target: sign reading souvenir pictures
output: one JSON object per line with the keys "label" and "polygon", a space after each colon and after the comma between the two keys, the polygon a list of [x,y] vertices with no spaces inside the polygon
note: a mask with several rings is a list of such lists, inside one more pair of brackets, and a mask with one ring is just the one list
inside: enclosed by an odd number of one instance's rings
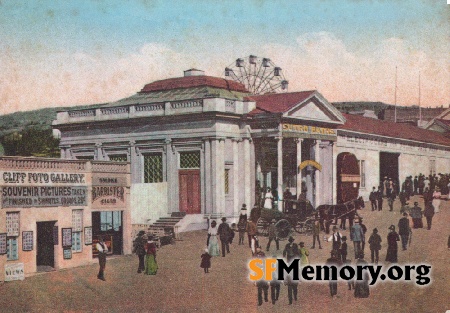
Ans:
{"label": "sign reading souvenir pictures", "polygon": [[84,233],[85,245],[92,245],[93,241],[92,234],[92,227],[85,227],[84,229]]}
{"label": "sign reading souvenir pictures", "polygon": [[25,251],[32,251],[33,249],[33,232],[31,231],[23,231],[22,234],[22,250]]}
{"label": "sign reading souvenir pictures", "polygon": [[72,228],[62,228],[62,246],[65,247],[71,247],[72,245]]}
{"label": "sign reading souvenir pictures", "polygon": [[2,208],[17,208],[40,207],[71,206],[87,206],[87,187],[81,186],[4,186],[1,188],[2,198]]}
{"label": "sign reading souvenir pictures", "polygon": [[7,234],[5,233],[1,233],[0,236],[0,255],[6,254],[7,252]]}
{"label": "sign reading souvenir pictures", "polygon": [[72,250],[70,249],[64,249],[63,252],[63,258],[66,259],[71,259],[72,257]]}
{"label": "sign reading souvenir pictures", "polygon": [[24,263],[13,263],[11,264],[6,264],[5,267],[5,277],[4,281],[24,280],[25,276],[24,271]]}

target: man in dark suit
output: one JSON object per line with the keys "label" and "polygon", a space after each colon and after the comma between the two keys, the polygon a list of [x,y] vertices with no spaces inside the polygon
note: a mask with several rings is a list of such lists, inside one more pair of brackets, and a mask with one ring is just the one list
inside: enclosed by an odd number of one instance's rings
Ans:
{"label": "man in dark suit", "polygon": [[379,187],[377,194],[377,201],[378,211],[381,211],[383,206],[383,194],[382,187]]}
{"label": "man in dark suit", "polygon": [[226,222],[226,217],[221,218],[222,222],[219,226],[217,232],[219,236],[221,243],[222,257],[225,257],[225,250],[226,252],[226,253],[230,253],[229,246],[229,242],[231,230],[229,226]]}
{"label": "man in dark suit", "polygon": [[403,250],[407,250],[407,245],[411,230],[410,227],[410,222],[408,218],[408,213],[404,212],[403,215],[403,217],[399,220],[398,224],[399,230],[399,234],[401,239],[402,245]]}
{"label": "man in dark suit", "polygon": [[369,196],[369,199],[371,203],[372,211],[376,211],[377,209],[377,192],[375,187],[373,187],[373,189]]}

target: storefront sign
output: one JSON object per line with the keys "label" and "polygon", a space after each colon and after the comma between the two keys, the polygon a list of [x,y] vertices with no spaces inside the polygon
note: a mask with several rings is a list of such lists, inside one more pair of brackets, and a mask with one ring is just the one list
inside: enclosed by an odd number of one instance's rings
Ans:
{"label": "storefront sign", "polygon": [[320,172],[322,169],[322,165],[319,163],[313,160],[306,160],[302,162],[301,162],[299,166],[299,169],[302,170],[306,167],[309,166],[311,166],[319,170]]}
{"label": "storefront sign", "polygon": [[6,171],[1,174],[0,179],[0,184],[86,184],[85,178],[85,174],[65,173],[57,173],[35,172],[26,172],[10,171]]}
{"label": "storefront sign", "polygon": [[112,186],[106,187],[94,186],[92,189],[92,201],[93,203],[97,201],[98,200],[100,205],[116,205],[119,200],[122,204],[124,201],[124,196],[125,188],[121,186]]}
{"label": "storefront sign", "polygon": [[[285,132],[290,133],[297,133],[309,135],[312,137],[317,136],[331,136],[335,137],[336,135],[336,130],[334,129],[322,127],[312,126],[306,125],[286,124],[282,124],[282,130],[285,134]],[[305,136],[308,137],[310,136]]]}
{"label": "storefront sign", "polygon": [[94,176],[92,179],[92,185],[95,186],[126,186],[127,184],[126,177],[110,177]]}
{"label": "storefront sign", "polygon": [[24,280],[25,277],[24,272],[24,264],[22,263],[15,263],[13,264],[6,264],[5,267],[5,281]]}
{"label": "storefront sign", "polygon": [[71,206],[87,206],[87,188],[79,186],[62,187],[50,186],[4,186],[2,189],[2,208],[16,208],[39,207]]}

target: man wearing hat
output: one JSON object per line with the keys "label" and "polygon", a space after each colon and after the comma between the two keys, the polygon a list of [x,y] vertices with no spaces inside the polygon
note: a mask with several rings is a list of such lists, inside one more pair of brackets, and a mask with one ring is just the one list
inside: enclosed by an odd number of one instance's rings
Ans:
{"label": "man wearing hat", "polygon": [[327,240],[328,242],[332,242],[332,250],[339,251],[341,247],[341,239],[342,237],[338,230],[339,229],[335,226],[334,225],[332,229],[333,233]]}
{"label": "man wearing hat", "polygon": [[226,248],[226,253],[230,253],[229,245],[229,241],[230,237],[232,231],[229,226],[226,222],[226,217],[221,218],[222,222],[219,226],[217,232],[219,236],[221,243],[222,253],[222,257],[225,257],[225,250]]}
{"label": "man wearing hat", "polygon": [[96,245],[97,251],[98,249],[99,268],[99,272],[97,276],[98,279],[105,281],[104,275],[104,271],[106,266],[106,256],[108,252],[108,248],[102,236],[98,236],[98,242]]}
{"label": "man wearing hat", "polygon": [[381,244],[382,240],[380,236],[379,237],[377,228],[374,228],[372,233],[368,241],[371,252],[371,262],[377,264],[378,264],[379,258],[379,251],[381,248]]}
{"label": "man wearing hat", "polygon": [[292,259],[297,258],[301,255],[300,254],[299,249],[297,244],[294,243],[294,239],[291,235],[288,240],[288,245],[287,243],[283,251],[283,257],[285,257],[289,263]]}
{"label": "man wearing hat", "polygon": [[418,202],[414,202],[414,207],[410,209],[411,213],[410,214],[412,218],[413,224],[413,228],[423,228],[422,215],[423,215],[422,210],[418,205]]}
{"label": "man wearing hat", "polygon": [[407,246],[409,237],[411,232],[410,223],[409,219],[408,218],[408,213],[404,212],[403,213],[403,217],[399,220],[398,225],[399,229],[399,233],[401,240],[402,244],[402,248],[403,250],[407,250]]}
{"label": "man wearing hat", "polygon": [[237,227],[238,228],[239,236],[239,245],[244,244],[244,238],[245,232],[247,228],[247,212],[246,205],[245,202],[242,206],[241,210]]}
{"label": "man wearing hat", "polygon": [[137,273],[141,273],[145,270],[145,266],[144,261],[146,254],[145,246],[146,244],[145,231],[141,229],[138,234],[133,243],[133,252],[137,255],[139,259],[139,263]]}
{"label": "man wearing hat", "polygon": [[318,218],[316,218],[314,222],[313,229],[313,244],[311,248],[312,249],[316,248],[315,247],[316,239],[317,239],[319,247],[319,249],[322,249],[320,241],[320,223]]}
{"label": "man wearing hat", "polygon": [[274,240],[276,244],[276,249],[279,250],[279,239],[277,238],[276,231],[276,226],[275,228],[276,220],[274,219],[272,219],[271,223],[268,230],[268,241],[269,239],[266,249],[266,251],[269,251],[272,240]]}

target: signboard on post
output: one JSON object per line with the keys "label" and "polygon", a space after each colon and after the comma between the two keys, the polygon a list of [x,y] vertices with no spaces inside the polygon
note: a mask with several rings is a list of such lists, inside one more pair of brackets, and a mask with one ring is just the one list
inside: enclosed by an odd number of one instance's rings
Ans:
{"label": "signboard on post", "polygon": [[13,264],[6,264],[5,267],[5,281],[24,280],[25,277],[24,272],[24,264],[22,263],[15,263]]}

